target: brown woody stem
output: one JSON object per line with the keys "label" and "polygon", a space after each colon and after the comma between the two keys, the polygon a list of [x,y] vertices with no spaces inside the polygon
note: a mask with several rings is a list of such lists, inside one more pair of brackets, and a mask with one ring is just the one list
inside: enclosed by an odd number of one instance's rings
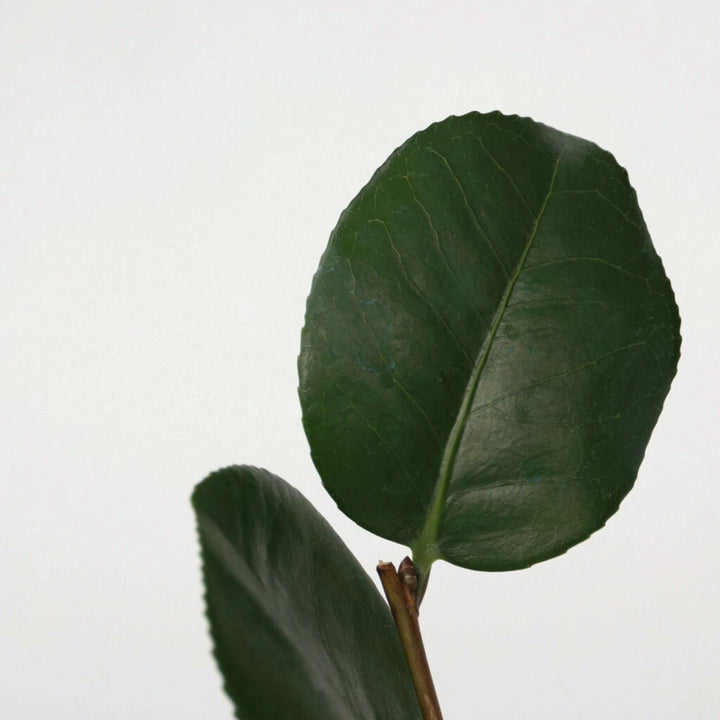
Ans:
{"label": "brown woody stem", "polygon": [[422,715],[424,720],[442,720],[442,716],[424,648],[419,626],[416,588],[417,584],[417,576],[409,558],[404,558],[397,573],[392,563],[380,562],[377,568],[401,640],[413,681]]}

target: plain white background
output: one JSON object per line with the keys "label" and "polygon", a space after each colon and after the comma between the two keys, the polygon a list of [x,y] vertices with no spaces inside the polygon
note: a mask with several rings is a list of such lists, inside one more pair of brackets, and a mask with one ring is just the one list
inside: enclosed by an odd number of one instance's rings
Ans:
{"label": "plain white background", "polygon": [[720,706],[718,407],[718,301],[720,5],[710,1],[538,2],[257,2],[25,0],[0,2],[0,249],[0,713],[4,718],[201,719],[233,716],[209,650],[190,491],[209,471],[233,462],[263,465],[301,489],[342,535],[372,575],[378,558],[400,561],[404,550],[358,528],[335,508],[315,474],[301,426],[295,366],[306,296],[326,239],[343,209],[395,146],[431,122],[475,109],[523,114],[601,144],[628,169],[654,241],[672,281],[683,320],[684,356],[634,489],[605,529],[562,557],[514,574],[479,574],[437,563],[421,617],[438,690],[448,720],[714,719]]}

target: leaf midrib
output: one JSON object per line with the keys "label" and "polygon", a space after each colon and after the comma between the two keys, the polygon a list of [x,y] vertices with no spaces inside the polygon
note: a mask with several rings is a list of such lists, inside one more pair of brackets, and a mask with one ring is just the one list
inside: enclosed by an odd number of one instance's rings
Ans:
{"label": "leaf midrib", "polygon": [[455,422],[448,438],[443,455],[433,497],[422,530],[412,548],[414,565],[427,576],[431,565],[439,556],[436,541],[445,504],[450,480],[453,472],[460,444],[481,375],[485,366],[497,332],[502,321],[515,285],[523,270],[528,256],[536,238],[538,230],[553,191],[563,153],[561,152],[556,161],[547,191],[528,240],[514,272],[510,278],[490,329],[472,372]]}

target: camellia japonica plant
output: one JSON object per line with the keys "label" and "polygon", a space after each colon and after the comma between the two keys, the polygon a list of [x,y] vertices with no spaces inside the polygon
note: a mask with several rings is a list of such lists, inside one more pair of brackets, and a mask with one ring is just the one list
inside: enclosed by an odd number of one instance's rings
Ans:
{"label": "camellia japonica plant", "polygon": [[388,604],[339,537],[298,491],[266,470],[240,465],[215,472],[196,487],[192,499],[199,527],[208,613],[217,662],[241,720],[437,720],[441,714],[419,633],[417,612],[436,560],[483,572],[517,570],[562,554],[603,526],[630,490],[677,367],[680,346],[679,317],[671,286],[655,251],[627,175],[611,155],[594,144],[522,117],[474,113],[432,124],[395,150],[342,214],[321,259],[309,295],[299,357],[299,395],[312,457],[323,483],[342,511],[364,528],[412,549],[397,571],[390,562],[378,565]]}

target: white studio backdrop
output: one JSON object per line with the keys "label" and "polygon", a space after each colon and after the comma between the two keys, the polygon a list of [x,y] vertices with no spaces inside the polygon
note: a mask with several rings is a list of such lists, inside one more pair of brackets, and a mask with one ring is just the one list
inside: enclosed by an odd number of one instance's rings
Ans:
{"label": "white studio backdrop", "polygon": [[0,3],[0,503],[0,716],[14,720],[97,718],[112,720],[232,718],[208,639],[190,491],[209,471],[233,462],[263,465],[300,489],[338,530],[372,576],[378,558],[399,562],[405,550],[363,531],[341,514],[319,484],[301,427],[295,366],[307,292],[321,253],[341,211],[395,147],[432,122],[473,110],[522,114],[601,144],[626,167],[681,308],[684,341],[679,371],[633,490],[606,528],[562,557],[516,573],[483,575],[437,563],[422,613],[423,631],[445,718],[496,720],[715,719],[720,703],[718,420],[718,229],[720,222],[719,4],[708,2],[374,2],[4,1]]}

